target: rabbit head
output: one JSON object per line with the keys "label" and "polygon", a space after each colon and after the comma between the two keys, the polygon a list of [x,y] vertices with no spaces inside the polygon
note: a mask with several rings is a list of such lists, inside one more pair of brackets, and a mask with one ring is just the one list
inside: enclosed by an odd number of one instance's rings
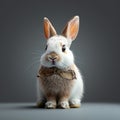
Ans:
{"label": "rabbit head", "polygon": [[79,27],[79,18],[80,17],[76,16],[72,18],[67,24],[63,30],[61,35],[58,35],[56,31],[51,23],[48,19],[48,18],[45,17],[44,20],[44,33],[47,40],[46,49],[45,47],[45,52],[41,57],[40,61],[42,66],[49,67],[57,67],[61,69],[67,68],[68,67],[72,65],[73,63],[74,65],[74,57],[72,51],[70,50],[70,46],[73,40],[75,40],[76,37],[78,33]]}

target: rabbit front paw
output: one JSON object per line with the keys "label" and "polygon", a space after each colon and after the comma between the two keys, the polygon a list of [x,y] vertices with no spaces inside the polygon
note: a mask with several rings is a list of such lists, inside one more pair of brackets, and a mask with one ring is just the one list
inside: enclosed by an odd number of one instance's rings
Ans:
{"label": "rabbit front paw", "polygon": [[47,101],[45,105],[45,108],[50,109],[55,109],[56,107],[56,103],[52,101]]}
{"label": "rabbit front paw", "polygon": [[69,105],[68,101],[63,101],[59,103],[58,106],[60,108],[66,109],[70,108]]}

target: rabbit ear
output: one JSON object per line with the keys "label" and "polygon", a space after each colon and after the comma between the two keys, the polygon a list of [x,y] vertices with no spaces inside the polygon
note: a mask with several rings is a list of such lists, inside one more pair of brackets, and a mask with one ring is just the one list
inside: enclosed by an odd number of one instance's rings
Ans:
{"label": "rabbit ear", "polygon": [[76,16],[72,18],[67,24],[64,29],[62,33],[62,35],[72,40],[76,40],[75,39],[77,36],[79,29],[79,16]]}
{"label": "rabbit ear", "polygon": [[47,39],[57,34],[56,31],[51,23],[48,19],[49,18],[44,17],[44,34],[46,38]]}

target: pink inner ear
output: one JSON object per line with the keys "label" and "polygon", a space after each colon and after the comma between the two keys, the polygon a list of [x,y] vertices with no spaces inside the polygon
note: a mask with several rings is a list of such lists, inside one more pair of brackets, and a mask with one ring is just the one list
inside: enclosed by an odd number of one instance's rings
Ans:
{"label": "pink inner ear", "polygon": [[78,16],[74,16],[76,17],[72,17],[74,18],[70,20],[65,27],[62,33],[62,35],[72,40],[76,40],[75,39],[78,33],[79,27],[79,17]]}
{"label": "pink inner ear", "polygon": [[73,21],[71,24],[70,22],[68,34],[70,39],[71,38],[73,41],[75,39],[78,33],[79,25],[76,21]]}
{"label": "pink inner ear", "polygon": [[44,32],[46,39],[48,39],[53,36],[57,34],[56,31],[51,23],[48,19],[48,18],[45,17],[44,20]]}

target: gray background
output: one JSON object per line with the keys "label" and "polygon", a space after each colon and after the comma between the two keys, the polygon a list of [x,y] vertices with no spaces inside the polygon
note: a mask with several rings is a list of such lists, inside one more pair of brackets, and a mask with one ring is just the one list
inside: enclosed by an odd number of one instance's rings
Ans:
{"label": "gray background", "polygon": [[35,0],[31,1],[4,0],[0,0],[0,64],[0,102],[32,102],[36,101],[36,76],[39,66],[39,59],[41,55],[44,51],[45,44],[45,40],[43,32],[43,17],[45,16],[49,18],[55,26],[56,30],[60,33],[64,26],[70,18],[75,15],[79,15],[81,19],[81,22],[79,34],[77,38],[73,43],[71,48],[74,52],[76,63],[80,69],[82,73],[84,78],[85,88],[85,92],[83,100],[85,102],[120,102],[120,57],[119,53],[120,49],[120,7],[119,0],[99,0],[101,1],[93,0],[56,0]]}

